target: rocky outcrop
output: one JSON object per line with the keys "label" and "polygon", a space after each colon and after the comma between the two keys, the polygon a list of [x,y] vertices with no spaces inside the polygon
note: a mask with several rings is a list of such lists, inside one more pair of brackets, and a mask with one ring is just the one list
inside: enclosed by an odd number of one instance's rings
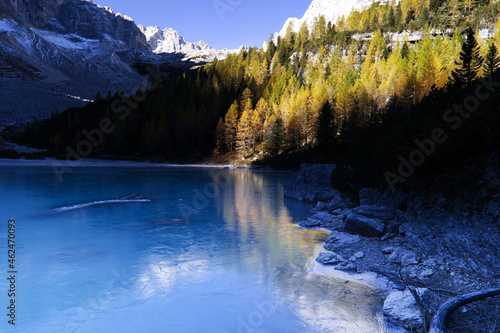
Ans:
{"label": "rocky outcrop", "polygon": [[384,233],[387,223],[395,218],[393,210],[387,207],[364,205],[366,206],[360,206],[347,213],[345,221],[345,230],[351,233],[369,237],[381,237]]}
{"label": "rocky outcrop", "polygon": [[189,42],[185,38],[181,37],[177,31],[171,28],[169,28],[162,30],[157,26],[153,26],[145,27],[140,25],[138,26],[142,33],[146,36],[147,42],[155,54],[156,53],[175,53],[177,52],[186,53],[190,51],[209,51],[214,49],[205,42],[201,41],[194,43]]}
{"label": "rocky outcrop", "polygon": [[284,192],[285,196],[297,199],[303,201],[316,202],[321,201],[323,202],[335,200],[340,205],[345,204],[343,195],[338,191],[333,189],[330,184],[330,176],[336,165],[326,164],[319,164],[313,165],[305,164],[301,166],[301,170],[291,178],[285,186]]}
{"label": "rocky outcrop", "polygon": [[[389,322],[393,324],[404,328],[413,332],[421,328],[424,321],[424,315],[423,315],[416,299],[411,291],[408,288],[403,291],[395,291],[388,296],[384,302],[383,308],[383,312],[386,317],[389,318]],[[429,290],[425,288],[419,288],[415,290],[420,299],[426,297],[429,292]]]}
{"label": "rocky outcrop", "polygon": [[102,40],[109,38],[123,42],[125,47],[143,50],[150,50],[145,37],[131,18],[120,14],[115,14],[109,7],[101,7],[95,4],[91,1],[67,0],[33,1],[29,0],[7,0],[0,3],[0,14],[4,18],[8,18],[13,20],[23,26],[31,26],[38,29],[51,31],[63,34],[76,34],[84,38]]}
{"label": "rocky outcrop", "polygon": [[[500,163],[500,156],[494,155],[486,164],[485,183],[494,185],[478,193],[467,194],[465,198],[452,200],[442,195],[419,196],[414,193],[391,193],[373,189],[362,189],[358,194],[358,201],[350,199],[342,205],[342,194],[317,203],[314,209],[314,215],[299,224],[304,227],[326,228],[333,232],[322,247],[327,251],[318,256],[317,261],[334,269],[355,272],[375,272],[390,279],[397,291],[389,294],[384,305],[384,318],[391,324],[418,332],[424,332],[423,324],[429,324],[440,306],[453,296],[475,292],[471,297],[490,295],[488,290],[498,291],[498,277],[500,273],[500,255],[498,251],[500,210],[498,191]],[[305,197],[307,168],[302,168],[300,173],[295,176],[289,189],[297,196]],[[443,311],[451,312],[463,299],[455,298],[439,312],[443,323]],[[488,312],[488,305],[483,305],[481,311]],[[463,308],[460,317],[465,316],[467,310]],[[314,176],[318,179],[323,179],[318,175]]]}
{"label": "rocky outcrop", "polygon": [[80,107],[94,99],[98,91],[104,97],[108,91],[112,93],[122,91],[129,95],[145,84],[143,69],[147,67],[151,69],[160,64],[165,64],[165,57],[153,54],[145,36],[130,18],[120,14],[116,14],[109,8],[99,6],[90,1],[74,0],[46,0],[42,1],[20,0],[0,1],[0,84],[3,88],[0,92],[0,99],[5,102],[0,105],[0,126],[18,124],[33,120],[34,117],[41,119],[47,118],[55,109],[62,111],[70,107]]}

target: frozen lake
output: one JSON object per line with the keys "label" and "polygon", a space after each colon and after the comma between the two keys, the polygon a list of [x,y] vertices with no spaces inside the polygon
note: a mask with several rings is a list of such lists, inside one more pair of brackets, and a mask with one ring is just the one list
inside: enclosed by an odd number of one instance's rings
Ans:
{"label": "frozen lake", "polygon": [[[353,282],[314,274],[310,268],[315,249],[328,235],[322,231],[299,229],[295,223],[310,215],[310,206],[283,197],[283,187],[290,174],[286,173],[237,170],[178,168],[75,168],[60,181],[51,168],[4,166],[0,168],[0,262],[0,306],[3,310],[0,331],[5,332],[238,332],[362,332],[378,332],[377,312],[381,310],[380,298],[368,287]],[[11,218],[16,219],[16,326],[7,324],[8,288],[7,221]],[[101,203],[105,200],[119,199],[138,192],[152,201]],[[67,210],[58,208],[100,201],[99,205],[86,205]]]}

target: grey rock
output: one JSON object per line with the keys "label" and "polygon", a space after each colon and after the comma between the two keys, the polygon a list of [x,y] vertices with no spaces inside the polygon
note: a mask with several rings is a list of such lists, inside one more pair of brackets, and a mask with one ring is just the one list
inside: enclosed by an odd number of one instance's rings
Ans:
{"label": "grey rock", "polygon": [[363,205],[356,208],[352,210],[353,213],[367,217],[381,220],[387,222],[393,220],[395,216],[395,211],[391,208],[385,206],[369,205]]}
{"label": "grey rock", "polygon": [[330,201],[336,197],[343,197],[340,192],[331,188],[330,183],[331,174],[335,167],[335,165],[327,164],[329,165],[313,165],[305,164],[301,166],[301,170],[290,179],[285,186],[284,195],[289,197],[304,201],[316,202],[321,201],[325,202]]}
{"label": "grey rock", "polygon": [[389,262],[400,265],[401,263],[401,257],[402,249],[400,248],[398,248],[394,250],[393,251],[389,256],[388,259]]}
{"label": "grey rock", "polygon": [[328,223],[333,221],[334,217],[330,214],[326,212],[320,212],[310,217],[310,219],[315,220],[321,221],[325,223]]}
{"label": "grey rock", "polygon": [[334,219],[334,216],[326,212],[320,212],[310,217],[305,221],[304,221],[298,224],[301,226],[307,228],[322,227],[326,227],[330,226]]}
{"label": "grey rock", "polygon": [[331,210],[331,214],[334,215],[338,216],[342,214],[343,210],[340,208],[332,211]]}
{"label": "grey rock", "polygon": [[418,277],[420,278],[418,279],[424,279],[429,277],[433,275],[434,274],[434,270],[432,269],[427,268],[425,269],[420,273]]}
{"label": "grey rock", "polygon": [[359,236],[341,232],[333,232],[331,236],[325,241],[324,248],[329,251],[333,251],[340,246],[343,246],[356,243],[360,241],[361,239]]}
{"label": "grey rock", "polygon": [[331,253],[320,253],[316,259],[316,261],[322,264],[327,265],[335,265],[339,263],[341,261],[340,260],[337,254],[333,253],[329,252]]}
{"label": "grey rock", "polygon": [[357,269],[357,268],[356,264],[352,263],[347,263],[349,264],[335,266],[334,269],[338,270],[347,271],[356,271]]}
{"label": "grey rock", "polygon": [[354,254],[354,257],[358,259],[361,259],[365,256],[363,252],[358,252]]}
{"label": "grey rock", "polygon": [[388,207],[383,206],[366,205],[353,208],[346,216],[346,231],[351,233],[358,234],[369,237],[381,237],[385,231],[387,222],[393,220],[395,216],[394,210]]}
{"label": "grey rock", "polygon": [[392,254],[394,251],[395,250],[394,247],[387,247],[383,249],[382,248],[382,253],[388,255]]}
{"label": "grey rock", "polygon": [[322,223],[320,221],[316,220],[312,220],[308,219],[308,220],[300,222],[299,225],[300,226],[306,228],[312,228],[321,227],[322,225]]}
{"label": "grey rock", "polygon": [[384,235],[381,239],[383,241],[389,240],[390,239],[395,237],[397,236],[393,233],[388,233]]}
{"label": "grey rock", "polygon": [[319,201],[316,205],[313,211],[325,211],[329,209],[329,205],[328,203]]}
{"label": "grey rock", "polygon": [[354,262],[360,259],[364,258],[364,256],[365,256],[363,252],[358,252],[356,253],[348,259],[350,260],[348,261]]}
{"label": "grey rock", "polygon": [[345,230],[351,233],[369,237],[378,237],[382,236],[385,228],[385,224],[383,221],[376,219],[357,214],[351,214],[347,216],[346,221]]}
{"label": "grey rock", "polygon": [[[395,325],[403,327],[409,330],[414,330],[423,324],[423,316],[417,303],[413,295],[409,289],[402,291],[396,291],[390,294],[384,302],[383,309],[384,315],[389,322]],[[416,291],[420,298],[424,298],[429,291],[425,288],[418,288]]]}
{"label": "grey rock", "polygon": [[435,259],[428,259],[423,262],[423,266],[426,267],[428,267],[433,268],[437,266],[437,260]]}
{"label": "grey rock", "polygon": [[414,265],[418,265],[419,262],[418,259],[417,255],[413,252],[409,251],[406,251],[401,257],[401,265],[405,266]]}

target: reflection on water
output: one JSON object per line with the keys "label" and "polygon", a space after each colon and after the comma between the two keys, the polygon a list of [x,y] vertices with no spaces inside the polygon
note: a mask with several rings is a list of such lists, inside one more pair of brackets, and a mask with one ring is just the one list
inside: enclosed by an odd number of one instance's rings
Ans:
{"label": "reflection on water", "polygon": [[[381,301],[377,292],[368,286],[340,278],[319,275],[309,272],[304,261],[304,252],[313,257],[314,245],[326,239],[327,235],[320,231],[312,230],[298,232],[297,228],[290,227],[294,222],[288,208],[295,209],[296,203],[283,198],[284,181],[272,186],[267,183],[270,179],[259,173],[243,171],[235,171],[226,187],[222,198],[216,201],[217,210],[223,212],[224,220],[228,227],[238,230],[239,238],[243,240],[252,239],[255,235],[261,241],[255,246],[259,248],[259,255],[253,257],[257,262],[252,263],[264,269],[271,263],[279,262],[280,266],[267,271],[271,288],[279,301],[293,308],[296,314],[305,322],[314,327],[326,332],[378,332],[380,328],[374,316],[379,309]],[[215,184],[219,178],[215,173],[213,180]],[[225,184],[217,184],[219,188]],[[262,229],[262,221],[266,223]],[[301,260],[293,260],[299,256]]]}
{"label": "reflection on water", "polygon": [[[18,300],[19,323],[14,329],[0,321],[0,330],[18,332],[347,332],[378,332],[376,313],[381,308],[381,300],[370,288],[342,278],[327,277],[310,272],[311,262],[317,247],[328,236],[323,231],[300,229],[294,224],[310,214],[308,205],[283,198],[283,187],[289,175],[285,173],[242,170],[150,169],[76,169],[60,184],[50,168],[4,168],[0,174],[1,194],[0,217],[3,221],[14,216],[19,222],[19,269],[21,277]],[[54,208],[86,202],[119,198],[139,191],[152,202],[88,207],[55,215],[49,214]],[[5,243],[6,234],[0,231],[0,242]],[[3,291],[7,286],[5,280],[0,280],[0,287]],[[190,208],[190,215],[186,216],[186,207]]]}

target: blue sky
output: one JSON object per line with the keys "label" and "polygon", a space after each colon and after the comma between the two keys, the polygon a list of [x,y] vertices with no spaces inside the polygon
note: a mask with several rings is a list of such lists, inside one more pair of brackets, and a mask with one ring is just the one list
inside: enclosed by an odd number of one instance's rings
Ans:
{"label": "blue sky", "polygon": [[288,17],[302,17],[312,0],[179,0],[175,1],[149,0],[93,0],[97,4],[113,8],[115,12],[120,12],[133,18],[137,24],[148,25],[157,25],[163,28],[173,28],[179,31],[180,35],[192,42],[203,40],[215,48],[236,48],[242,45],[260,47],[264,41],[268,39],[270,34],[280,30]]}

